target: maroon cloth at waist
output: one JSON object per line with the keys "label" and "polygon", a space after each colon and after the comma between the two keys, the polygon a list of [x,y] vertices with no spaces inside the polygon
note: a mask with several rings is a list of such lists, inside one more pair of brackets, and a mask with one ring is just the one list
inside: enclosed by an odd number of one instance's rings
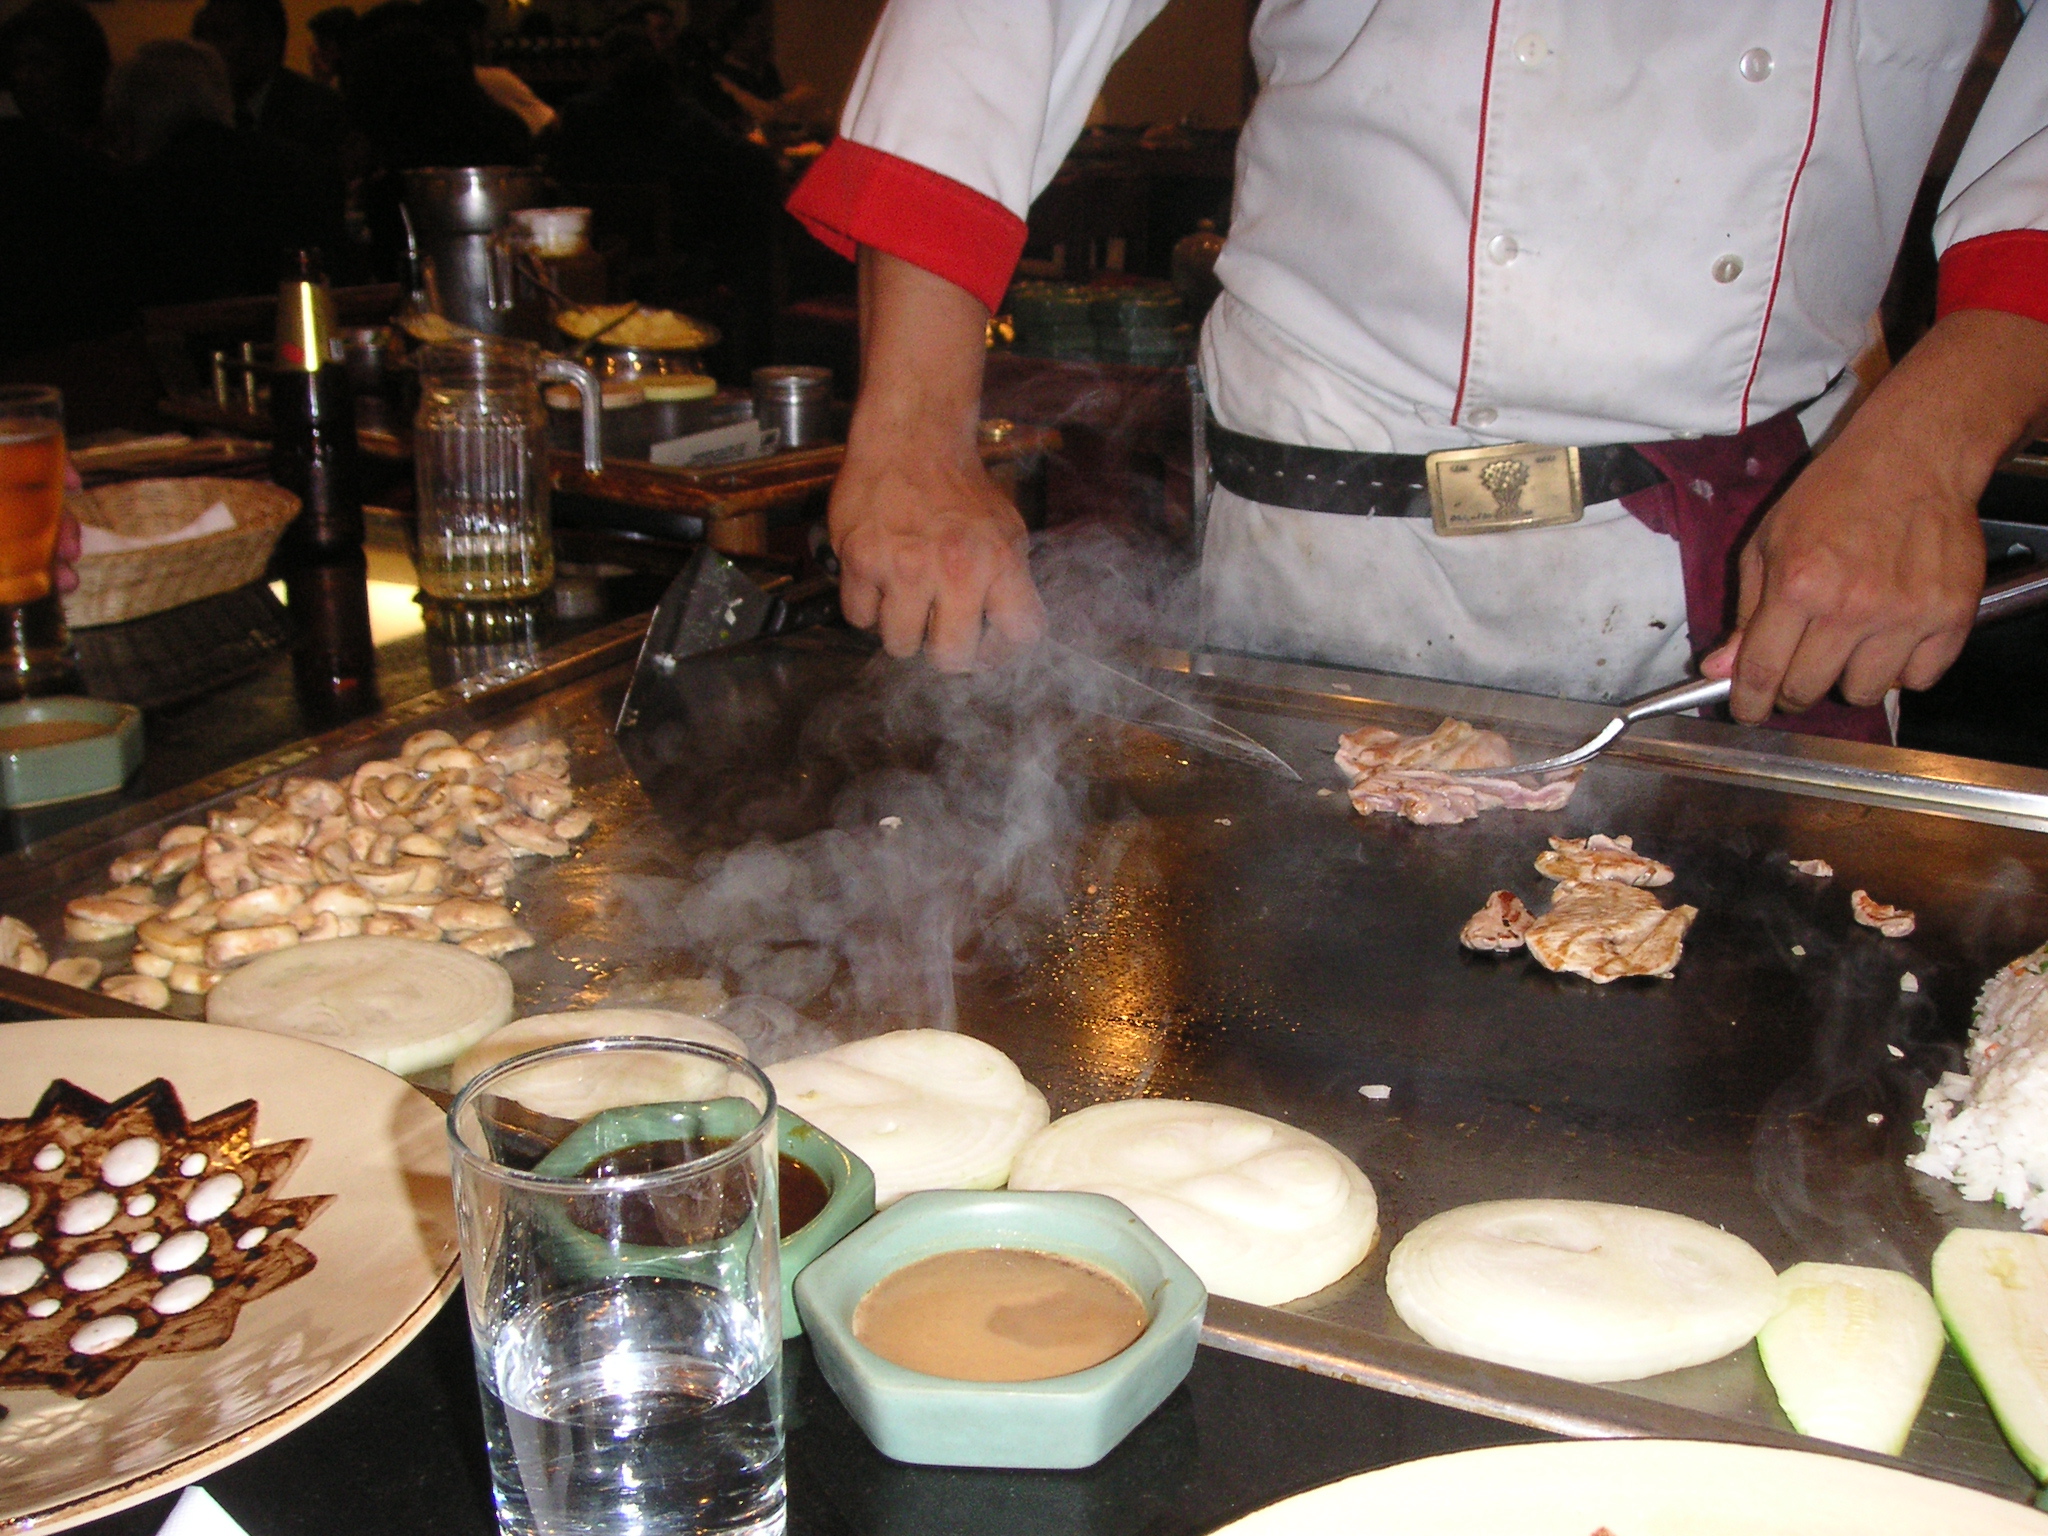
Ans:
{"label": "maroon cloth at waist", "polygon": [[[1788,411],[1734,436],[1706,437],[1634,445],[1666,478],[1664,483],[1622,498],[1622,505],[1647,527],[1677,539],[1680,550],[1689,629],[1695,664],[1734,628],[1739,590],[1736,558],[1765,511],[1805,464],[1809,448],[1795,413]],[[1776,714],[1769,722],[1772,728],[1891,745],[1892,737],[1883,706],[1853,707],[1830,696],[1798,715]]]}

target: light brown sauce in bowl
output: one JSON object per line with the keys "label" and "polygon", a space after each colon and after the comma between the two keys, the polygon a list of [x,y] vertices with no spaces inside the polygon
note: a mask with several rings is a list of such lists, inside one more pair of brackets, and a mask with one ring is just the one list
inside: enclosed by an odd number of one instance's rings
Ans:
{"label": "light brown sauce in bowl", "polygon": [[24,721],[0,727],[0,752],[22,751],[111,734],[115,727],[109,722],[80,719],[55,718]]}
{"label": "light brown sauce in bowl", "polygon": [[937,1254],[892,1272],[861,1297],[853,1316],[854,1337],[877,1355],[909,1370],[956,1380],[996,1382],[1041,1380],[1091,1368],[1119,1354],[1144,1332],[1149,1320],[1141,1298],[1119,1277],[1081,1261],[1031,1250],[973,1249]]}

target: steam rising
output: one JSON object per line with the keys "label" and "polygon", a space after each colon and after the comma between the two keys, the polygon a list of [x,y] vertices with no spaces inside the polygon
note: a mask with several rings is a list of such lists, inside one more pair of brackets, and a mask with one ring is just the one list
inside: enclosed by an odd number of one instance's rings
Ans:
{"label": "steam rising", "polygon": [[[794,763],[763,764],[745,804],[725,807],[718,818],[727,832],[754,829],[697,858],[685,881],[641,880],[635,891],[646,918],[718,973],[728,989],[835,1019],[864,1033],[893,1028],[956,1027],[955,980],[967,970],[1015,966],[1058,924],[1069,905],[1077,851],[1089,818],[1088,755],[1113,738],[1113,728],[1087,711],[1110,704],[1119,680],[1058,647],[1042,647],[971,675],[945,675],[922,662],[876,656],[810,706],[795,734]],[[1054,634],[1156,633],[1154,603],[1172,585],[1111,535],[1089,535],[1064,546],[1045,573]],[[747,1022],[769,1032],[765,1053],[783,1056],[802,1022],[766,1014]]]}

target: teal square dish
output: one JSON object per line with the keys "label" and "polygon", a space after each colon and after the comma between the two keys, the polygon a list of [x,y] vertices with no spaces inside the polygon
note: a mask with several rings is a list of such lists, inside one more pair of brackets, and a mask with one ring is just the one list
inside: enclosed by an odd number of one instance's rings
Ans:
{"label": "teal square dish", "polygon": [[81,722],[97,727],[100,733],[44,746],[0,747],[0,804],[18,810],[116,791],[141,764],[143,756],[143,725],[140,711],[129,705],[92,698],[55,696],[22,700],[0,706],[0,744],[13,728],[57,722]]}
{"label": "teal square dish", "polygon": [[[1075,1193],[949,1191],[908,1195],[811,1264],[796,1281],[795,1292],[821,1373],[879,1451],[898,1461],[930,1465],[1073,1470],[1095,1464],[1168,1397],[1192,1366],[1207,1299],[1197,1276],[1124,1205],[1103,1196]],[[938,1253],[975,1248],[1029,1249],[1090,1263],[1123,1279],[1145,1303],[1149,1321],[1145,1332],[1121,1353],[1090,1369],[1035,1381],[973,1382],[932,1376],[893,1364],[868,1350],[853,1336],[853,1312],[863,1296],[891,1272]]]}
{"label": "teal square dish", "polygon": [[[790,1288],[803,1268],[875,1214],[874,1178],[864,1162],[816,1127],[785,1109],[778,1109],[778,1151],[818,1175],[827,1190],[827,1204],[798,1231],[781,1237],[782,1337],[791,1339],[803,1331]],[[603,1111],[575,1129],[538,1164],[534,1171],[551,1176],[574,1175],[607,1153],[646,1142],[697,1137],[729,1137],[742,1133],[753,1120],[754,1109],[737,1098],[622,1107]],[[559,1234],[584,1265],[629,1274],[687,1275],[704,1264],[726,1262],[736,1256],[705,1250],[689,1252],[611,1244],[577,1227]]]}

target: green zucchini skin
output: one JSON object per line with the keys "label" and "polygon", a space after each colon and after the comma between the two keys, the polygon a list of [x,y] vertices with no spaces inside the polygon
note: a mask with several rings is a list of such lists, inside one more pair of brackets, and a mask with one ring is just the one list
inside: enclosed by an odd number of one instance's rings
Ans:
{"label": "green zucchini skin", "polygon": [[2039,1481],[2048,1482],[2048,1235],[1961,1228],[1949,1234],[1935,1252],[1932,1264],[1933,1294],[1951,1340],[1982,1391],[2016,1456]]}

